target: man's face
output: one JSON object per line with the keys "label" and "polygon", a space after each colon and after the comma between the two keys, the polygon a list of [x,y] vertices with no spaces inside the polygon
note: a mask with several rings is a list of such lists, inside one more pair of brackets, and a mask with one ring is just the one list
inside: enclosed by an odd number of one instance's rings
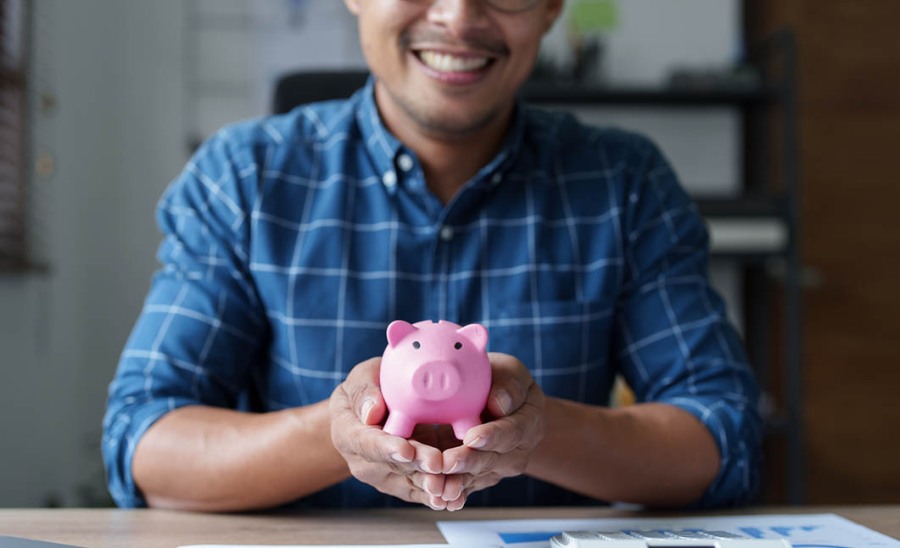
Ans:
{"label": "man's face", "polygon": [[513,13],[497,10],[484,0],[345,0],[348,7],[358,18],[361,45],[371,70],[377,77],[376,98],[386,122],[392,130],[414,129],[444,138],[465,137],[491,124],[503,122],[513,106],[516,92],[530,74],[543,36],[558,15],[563,0],[541,0],[531,9]]}

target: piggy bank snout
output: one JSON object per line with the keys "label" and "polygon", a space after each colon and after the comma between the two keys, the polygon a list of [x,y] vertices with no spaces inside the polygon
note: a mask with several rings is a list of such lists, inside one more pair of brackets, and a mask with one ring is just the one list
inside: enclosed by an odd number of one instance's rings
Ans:
{"label": "piggy bank snout", "polygon": [[423,399],[431,401],[438,401],[448,399],[455,395],[461,386],[461,379],[456,365],[448,361],[432,361],[417,366],[412,377],[412,387],[417,396]]}

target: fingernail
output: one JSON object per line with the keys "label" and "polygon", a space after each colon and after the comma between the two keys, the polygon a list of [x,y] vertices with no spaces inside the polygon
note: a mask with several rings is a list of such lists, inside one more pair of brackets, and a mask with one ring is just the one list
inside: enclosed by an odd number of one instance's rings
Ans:
{"label": "fingernail", "polygon": [[448,494],[446,496],[442,493],[441,499],[449,503],[456,500],[461,496],[462,492],[462,488],[460,487],[461,488],[456,491],[456,493],[452,495]]}
{"label": "fingernail", "polygon": [[456,473],[461,472],[464,464],[464,460],[457,460],[453,465],[446,473],[448,474],[452,474]]}
{"label": "fingernail", "polygon": [[372,398],[366,398],[362,406],[360,416],[362,421],[367,424],[368,422],[369,414],[376,404],[375,400]]}
{"label": "fingernail", "polygon": [[509,395],[505,390],[500,390],[495,394],[495,399],[497,406],[504,415],[506,415],[510,412],[512,403],[511,397]]}
{"label": "fingernail", "polygon": [[478,449],[482,448],[486,446],[488,440],[482,436],[477,437],[467,444],[467,446],[473,448]]}
{"label": "fingernail", "polygon": [[391,458],[395,461],[401,463],[407,463],[411,462],[412,459],[405,457],[400,453],[396,452],[391,454]]}
{"label": "fingernail", "polygon": [[448,503],[447,511],[454,512],[461,510],[465,505],[466,500],[463,500],[459,507],[455,508],[451,508]]}
{"label": "fingernail", "polygon": [[433,468],[428,464],[423,461],[422,463],[421,461],[420,467],[423,471],[427,473],[434,474],[440,473],[440,470],[436,470]]}

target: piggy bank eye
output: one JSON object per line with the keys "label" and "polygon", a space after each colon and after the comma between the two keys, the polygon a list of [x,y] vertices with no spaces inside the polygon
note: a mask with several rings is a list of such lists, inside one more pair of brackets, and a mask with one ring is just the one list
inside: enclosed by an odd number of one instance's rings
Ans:
{"label": "piggy bank eye", "polygon": [[422,346],[421,345],[419,341],[414,341],[412,344],[412,345],[414,349],[418,349]]}
{"label": "piggy bank eye", "polygon": [[456,342],[454,346],[454,348],[458,350],[462,348],[462,343],[460,342]]}

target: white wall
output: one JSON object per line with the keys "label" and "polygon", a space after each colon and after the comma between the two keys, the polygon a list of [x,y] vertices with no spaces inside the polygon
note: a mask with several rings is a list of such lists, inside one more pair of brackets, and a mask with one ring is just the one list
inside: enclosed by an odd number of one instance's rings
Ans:
{"label": "white wall", "polygon": [[[275,12],[289,0],[266,0],[266,9],[259,9],[257,0],[34,0],[37,35],[34,51],[35,91],[56,97],[56,109],[34,114],[35,150],[55,157],[56,173],[34,181],[35,234],[40,254],[51,268],[48,274],[0,277],[0,506],[81,505],[91,502],[83,488],[103,489],[98,443],[106,390],[119,354],[148,286],[159,238],[152,209],[166,185],[184,165],[188,133],[209,131],[227,121],[264,112],[270,76],[285,67],[356,66],[362,59],[353,42],[354,23],[337,0],[305,0],[307,19],[292,30]],[[251,25],[237,29],[237,44],[249,45],[259,58],[242,59],[229,47],[211,47],[196,31],[190,9],[198,8],[252,13]],[[706,38],[722,43],[719,30],[734,0],[677,0],[683,9],[678,22],[691,22],[695,29],[714,29]],[[197,70],[200,61],[219,64],[223,78],[245,78],[245,96],[228,99],[198,81],[217,76]],[[656,0],[624,0],[623,27],[639,20],[631,10],[639,4],[646,10],[663,5]],[[641,56],[626,39],[621,51],[636,63],[645,62]],[[220,32],[210,31],[205,38],[231,44]],[[724,286],[737,287],[731,273],[724,272]],[[329,57],[316,56],[328,39]],[[669,39],[685,31],[671,25]],[[666,28],[664,17],[653,24]]]}
{"label": "white wall", "polygon": [[182,3],[178,0],[36,0],[35,4],[36,39],[34,48],[35,92],[53,95],[58,105],[51,112],[34,114],[35,151],[53,155],[57,172],[33,182],[38,249],[51,269],[47,274],[0,278],[0,439],[3,465],[0,469],[0,506],[34,506],[52,502],[71,505],[87,504],[83,488],[102,486],[100,482],[99,437],[106,387],[113,373],[119,353],[148,285],[158,238],[151,207],[184,161],[182,57]]}
{"label": "white wall", "polygon": [[189,69],[186,82],[192,107],[188,113],[192,132],[201,137],[211,135],[223,125],[236,119],[255,116],[270,111],[274,84],[279,76],[297,70],[326,68],[335,69],[365,67],[365,61],[359,47],[354,17],[341,1],[287,0],[271,0],[260,2],[241,0],[187,0],[185,4],[188,16]]}

